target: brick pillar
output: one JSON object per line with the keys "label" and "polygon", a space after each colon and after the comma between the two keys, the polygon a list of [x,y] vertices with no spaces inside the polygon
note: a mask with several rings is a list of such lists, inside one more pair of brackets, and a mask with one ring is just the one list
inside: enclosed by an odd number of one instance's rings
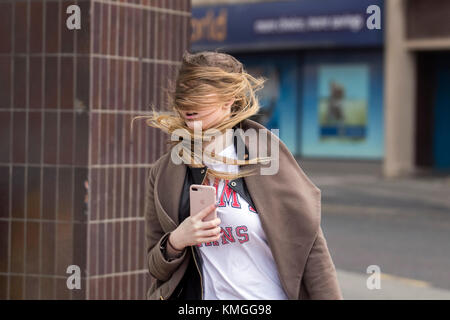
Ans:
{"label": "brick pillar", "polygon": [[[138,0],[132,1],[86,0],[71,1],[59,0],[11,0],[0,2],[0,299],[144,299],[150,281],[146,267],[143,213],[146,169],[165,151],[164,137],[158,131],[148,128],[143,121],[135,121],[133,131],[130,135],[130,121],[133,116],[145,114],[152,103],[161,108],[165,105],[163,91],[168,79],[173,79],[182,54],[189,44],[190,0]],[[67,30],[66,25],[66,7],[75,3],[81,8],[81,30]],[[68,290],[66,269],[70,264],[81,267],[82,290]]]}

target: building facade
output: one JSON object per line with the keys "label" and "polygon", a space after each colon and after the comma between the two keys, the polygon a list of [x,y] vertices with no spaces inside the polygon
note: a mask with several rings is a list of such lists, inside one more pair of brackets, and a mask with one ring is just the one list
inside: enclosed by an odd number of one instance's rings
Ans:
{"label": "building facade", "polygon": [[279,128],[279,135],[294,155],[302,158],[359,159],[381,161],[384,156],[383,103],[383,33],[381,29],[367,27],[367,22],[371,15],[367,9],[374,4],[382,11],[383,1],[304,1],[287,1],[193,6],[191,47],[193,51],[214,50],[231,53],[244,63],[248,72],[255,76],[263,76],[269,79],[259,94],[262,110],[256,119],[270,128]]}
{"label": "building facade", "polygon": [[324,1],[299,0],[295,1],[271,1],[240,3],[225,1],[209,5],[207,1],[194,1],[192,24],[192,51],[217,50],[230,53],[243,61],[251,74],[267,76],[269,80],[259,94],[262,104],[262,111],[257,120],[271,128],[279,128],[281,138],[295,155],[302,159],[350,160],[378,162],[386,176],[410,175],[425,172],[444,172],[450,168],[448,117],[449,112],[448,55],[445,51],[450,48],[450,5],[448,1],[352,1]]}
{"label": "building facade", "polygon": [[386,2],[386,16],[385,93],[386,153],[384,169],[386,175],[392,176],[425,172],[447,172],[450,168],[450,51],[450,2],[443,0],[433,1],[413,0],[401,0]]}

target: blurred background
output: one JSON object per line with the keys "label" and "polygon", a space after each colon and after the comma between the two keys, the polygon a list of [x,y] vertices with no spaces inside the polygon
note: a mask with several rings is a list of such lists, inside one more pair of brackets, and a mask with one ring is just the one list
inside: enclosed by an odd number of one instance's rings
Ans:
{"label": "blurred background", "polygon": [[[293,0],[289,1],[175,0],[3,0],[0,8],[0,299],[143,299],[152,280],[147,272],[143,216],[146,173],[149,167],[166,149],[164,135],[136,120],[130,132],[131,117],[147,114],[152,103],[159,109],[167,105],[164,89],[174,79],[184,51],[216,50],[229,53],[242,61],[250,74],[270,79],[258,94],[262,108],[254,119],[270,128],[278,128],[280,137],[295,156],[303,169],[322,191],[322,225],[345,299],[450,299],[450,125],[450,0]],[[381,286],[375,287],[374,276],[379,276]],[[68,283],[75,283],[79,280],[80,288],[72,288]],[[79,28],[71,28],[78,16]],[[73,271],[69,266],[79,266],[79,273]]]}

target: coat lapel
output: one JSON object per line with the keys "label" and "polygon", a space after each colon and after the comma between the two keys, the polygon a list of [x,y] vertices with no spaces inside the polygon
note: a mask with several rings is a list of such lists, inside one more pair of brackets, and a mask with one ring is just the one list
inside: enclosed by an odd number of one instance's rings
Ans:
{"label": "coat lapel", "polygon": [[[255,175],[248,176],[244,178],[248,189],[255,205],[255,209],[259,213],[262,225],[267,237],[273,256],[278,268],[281,283],[290,299],[298,299],[302,276],[306,261],[315,239],[320,223],[320,191],[305,175],[284,144],[280,140],[279,147],[279,172],[274,175],[260,175],[260,170],[264,165],[258,164],[245,167],[257,170]],[[250,120],[245,120],[244,126],[265,130],[265,128]],[[267,155],[271,155],[270,150],[270,139],[268,139],[267,147],[268,151]]]}
{"label": "coat lapel", "polygon": [[176,164],[170,159],[170,152],[163,156],[168,159],[164,159],[158,176],[155,183],[155,188],[156,192],[155,197],[155,205],[160,214],[160,218],[166,221],[167,226],[165,231],[167,232],[176,228],[179,224],[179,219],[178,212],[181,195],[186,172],[186,164]]}

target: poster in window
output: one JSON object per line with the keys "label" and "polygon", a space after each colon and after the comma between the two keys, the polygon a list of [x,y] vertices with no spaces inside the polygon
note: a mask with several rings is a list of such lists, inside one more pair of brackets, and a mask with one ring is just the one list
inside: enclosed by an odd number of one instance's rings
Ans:
{"label": "poster in window", "polygon": [[365,142],[367,135],[367,126],[369,83],[369,70],[367,66],[363,65],[321,65],[318,71],[318,85],[319,89],[318,106],[319,138],[321,143],[332,143],[334,142],[356,144]]}

